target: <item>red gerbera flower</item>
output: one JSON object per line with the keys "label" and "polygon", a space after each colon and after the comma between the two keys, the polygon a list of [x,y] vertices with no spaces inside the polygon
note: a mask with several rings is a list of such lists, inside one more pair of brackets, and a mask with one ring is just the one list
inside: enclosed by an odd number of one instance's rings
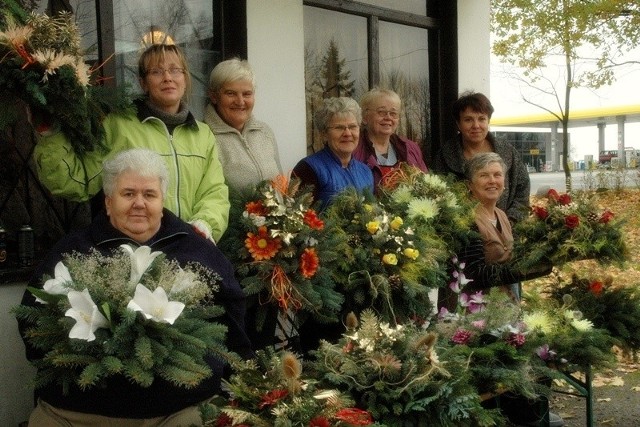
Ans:
{"label": "red gerbera flower", "polygon": [[322,416],[318,416],[310,420],[309,427],[330,427],[330,423],[329,422],[326,418]]}
{"label": "red gerbera flower", "polygon": [[310,209],[305,211],[303,219],[305,224],[306,224],[311,228],[317,230],[322,230],[324,226],[324,222],[319,218],[314,210]]}
{"label": "red gerbera flower", "polygon": [[288,395],[288,390],[284,389],[277,389],[269,392],[263,396],[259,405],[259,408],[262,409],[266,406],[270,406],[275,404],[280,400]]}
{"label": "red gerbera flower", "polygon": [[578,216],[574,214],[570,214],[565,217],[565,226],[570,229],[573,229],[579,226],[580,220]]}
{"label": "red gerbera flower", "polygon": [[589,288],[592,293],[596,295],[600,295],[602,293],[604,286],[602,282],[596,280],[590,283]]}
{"label": "red gerbera flower", "polygon": [[600,223],[607,224],[614,216],[613,212],[606,210],[601,216],[599,220]]}
{"label": "red gerbera flower", "polygon": [[373,419],[370,413],[366,411],[356,408],[345,408],[340,410],[335,414],[335,418],[337,419],[353,425],[369,425],[373,423]]}
{"label": "red gerbera flower", "polygon": [[215,422],[215,427],[225,427],[232,426],[233,424],[233,419],[230,417],[225,413],[221,413],[218,417]]}
{"label": "red gerbera flower", "polygon": [[262,201],[249,201],[251,202],[247,202],[245,206],[245,210],[250,214],[254,214],[262,216],[265,216],[267,213],[266,207],[264,205]]}
{"label": "red gerbera flower", "polygon": [[547,194],[547,197],[555,201],[557,201],[559,200],[559,196],[558,192],[554,189],[550,189]]}
{"label": "red gerbera flower", "polygon": [[319,258],[316,252],[315,248],[305,248],[303,252],[300,257],[300,261],[299,265],[302,276],[308,279],[315,275],[319,266]]}
{"label": "red gerbera flower", "polygon": [[571,202],[571,197],[569,194],[565,193],[561,195],[560,195],[558,199],[558,203],[561,205],[569,205]]}
{"label": "red gerbera flower", "polygon": [[266,226],[260,226],[257,233],[248,232],[245,241],[245,246],[249,251],[254,260],[258,261],[263,260],[268,260],[277,254],[281,246],[281,240],[278,238],[272,238],[269,234]]}
{"label": "red gerbera flower", "polygon": [[549,216],[549,214],[548,210],[544,207],[539,206],[535,206],[532,208],[534,213],[539,219],[544,220]]}

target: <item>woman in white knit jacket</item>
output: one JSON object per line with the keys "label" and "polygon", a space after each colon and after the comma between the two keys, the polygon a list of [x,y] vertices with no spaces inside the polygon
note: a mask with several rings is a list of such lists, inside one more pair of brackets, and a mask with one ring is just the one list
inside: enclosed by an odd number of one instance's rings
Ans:
{"label": "woman in white knit jacket", "polygon": [[215,66],[210,75],[208,95],[210,101],[206,108],[204,120],[209,126],[216,137],[219,156],[226,182],[230,190],[239,191],[252,187],[263,180],[272,178],[282,173],[277,144],[273,132],[266,123],[256,120],[252,114],[255,98],[255,77],[247,61],[235,58],[221,62]]}

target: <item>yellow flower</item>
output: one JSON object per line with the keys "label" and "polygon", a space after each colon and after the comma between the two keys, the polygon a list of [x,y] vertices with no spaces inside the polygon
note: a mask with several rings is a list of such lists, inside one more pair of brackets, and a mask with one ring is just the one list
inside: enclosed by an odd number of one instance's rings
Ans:
{"label": "yellow flower", "polygon": [[419,257],[419,252],[417,249],[411,248],[406,248],[403,250],[403,254],[407,257],[413,260],[417,259],[418,255]]}
{"label": "yellow flower", "polygon": [[382,257],[382,261],[384,264],[391,265],[397,265],[398,259],[397,261],[397,256],[394,254],[386,254]]}
{"label": "yellow flower", "polygon": [[368,212],[372,212],[373,210],[373,209],[372,205],[368,204],[364,204],[363,206],[364,210]]}
{"label": "yellow flower", "polygon": [[403,225],[403,221],[401,217],[396,216],[392,221],[391,220],[390,227],[394,230],[398,230]]}
{"label": "yellow flower", "polygon": [[374,234],[378,231],[379,227],[379,222],[377,221],[371,221],[367,223],[366,226],[367,229],[370,234]]}

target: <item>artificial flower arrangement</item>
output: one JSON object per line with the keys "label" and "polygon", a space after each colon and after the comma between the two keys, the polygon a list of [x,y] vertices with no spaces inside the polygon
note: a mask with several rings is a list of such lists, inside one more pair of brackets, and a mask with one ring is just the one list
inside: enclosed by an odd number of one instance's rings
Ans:
{"label": "artificial flower arrangement", "polygon": [[[70,13],[62,12],[52,18],[45,14],[27,13],[14,8],[14,13],[5,17],[4,24],[0,29],[0,90],[3,94],[23,101],[28,107],[39,130],[44,131],[53,126],[58,126],[67,135],[74,150],[79,155],[96,148],[103,147],[102,138],[104,131],[101,125],[102,118],[111,111],[133,111],[133,106],[125,88],[105,88],[89,83],[95,70],[89,67],[84,61],[79,30]],[[13,124],[21,113],[19,104],[5,101],[0,106],[0,129]]]}
{"label": "artificial flower arrangement", "polygon": [[446,277],[446,248],[433,229],[416,232],[404,216],[390,214],[382,204],[371,197],[362,196],[352,189],[346,189],[332,199],[332,203],[323,213],[323,217],[335,224],[335,233],[343,237],[343,244],[337,248],[340,256],[334,264],[334,277],[346,299],[343,312],[359,312],[371,306],[385,320],[392,323],[418,318],[426,320],[432,316],[435,302],[429,299],[429,292],[439,287]]}
{"label": "artificial flower arrangement", "polygon": [[465,291],[465,286],[473,280],[465,277],[463,263],[454,258],[451,263],[454,267],[452,279],[448,286],[457,298],[457,306],[452,312],[443,307],[438,314],[438,320],[433,329],[440,335],[442,342],[448,346],[447,357],[454,359],[468,359],[470,380],[481,395],[487,396],[507,390],[516,392],[524,396],[534,397],[537,392],[534,380],[537,374],[533,372],[529,362],[533,354],[528,341],[528,326],[520,320],[521,311],[519,306],[513,302],[508,294],[501,289],[492,289],[488,292],[477,291],[472,293]]}
{"label": "artificial flower arrangement", "polygon": [[340,341],[334,344],[323,341],[318,349],[312,352],[315,361],[311,362],[314,376],[326,385],[350,393],[356,400],[357,405],[370,411],[376,421],[385,426],[423,426],[427,425],[450,426],[482,426],[497,425],[500,418],[499,412],[483,408],[477,391],[468,381],[466,359],[453,360],[440,358],[436,334],[415,323],[394,326],[384,321],[371,310],[367,309],[361,313],[359,321],[353,313],[348,314],[346,325],[347,329]]}
{"label": "artificial flower arrangement", "polygon": [[24,335],[30,346],[42,354],[42,358],[32,362],[37,367],[36,388],[55,381],[65,390],[74,383],[81,389],[97,387],[111,376],[119,375],[142,387],[149,387],[157,377],[186,388],[194,387],[213,374],[204,358],[211,353],[221,358],[228,357],[224,342],[226,327],[212,320],[223,312],[223,308],[213,305],[213,294],[220,279],[217,274],[197,264],[190,264],[183,269],[174,261],[170,261],[160,252],[152,252],[148,245],[134,249],[128,245],[121,245],[122,251],[107,256],[93,250],[90,254],[69,253],[55,268],[55,276],[45,281],[43,288],[27,288],[36,298],[35,305],[21,305],[14,308],[15,315],[24,325]]}
{"label": "artificial flower arrangement", "polygon": [[231,396],[230,401],[217,398],[208,404],[200,407],[205,426],[225,427],[229,426],[262,427],[294,426],[305,427],[337,427],[375,425],[369,412],[353,407],[353,401],[349,395],[345,395],[334,389],[323,389],[317,380],[302,375],[303,367],[299,359],[292,352],[284,351],[276,354],[272,349],[258,351],[255,359],[244,361],[238,360],[232,364],[234,373],[225,385]]}
{"label": "artificial flower arrangement", "polygon": [[530,217],[514,225],[514,258],[523,271],[539,263],[541,259],[548,258],[556,267],[573,260],[594,259],[601,263],[624,263],[627,253],[619,222],[612,211],[598,207],[592,196],[587,193],[579,193],[571,195],[567,193],[560,194],[551,188],[544,199],[532,206]]}
{"label": "artificial flower arrangement", "polygon": [[562,281],[558,276],[558,282],[552,285],[549,290],[550,297],[559,304],[565,304],[569,307],[582,313],[585,318],[590,320],[595,328],[604,329],[616,340],[616,345],[631,355],[640,349],[640,293],[636,286],[618,286],[614,285],[612,276],[605,279],[591,279],[572,275],[570,281]]}
{"label": "artificial flower arrangement", "polygon": [[435,230],[435,234],[442,239],[451,254],[457,253],[468,239],[470,229],[474,222],[474,203],[468,196],[468,191],[463,182],[454,182],[438,175],[426,173],[415,167],[403,163],[402,166],[385,175],[380,186],[380,198],[387,210],[395,215],[399,215],[409,221],[417,231],[426,228],[431,228]]}
{"label": "artificial flower arrangement", "polygon": [[313,200],[311,192],[307,189],[300,188],[300,180],[296,178],[287,179],[282,175],[274,179],[261,182],[251,193],[238,195],[239,200],[232,200],[229,228],[218,245],[236,267],[236,274],[246,294],[258,296],[257,331],[261,330],[267,313],[274,309],[284,312],[291,311],[296,314],[299,322],[304,322],[304,317],[311,316],[325,322],[336,322],[344,298],[335,290],[330,267],[337,257],[335,250],[339,245],[340,238],[331,225],[321,219],[312,206]]}

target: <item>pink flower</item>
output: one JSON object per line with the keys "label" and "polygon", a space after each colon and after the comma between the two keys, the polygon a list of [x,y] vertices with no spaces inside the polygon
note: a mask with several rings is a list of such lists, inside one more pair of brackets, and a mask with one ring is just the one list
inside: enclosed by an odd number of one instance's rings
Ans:
{"label": "pink flower", "polygon": [[471,331],[465,330],[460,328],[456,330],[456,331],[450,340],[454,343],[463,345],[468,343],[473,335]]}
{"label": "pink flower", "polygon": [[485,303],[482,292],[479,291],[471,295],[461,293],[459,297],[459,303],[461,307],[466,307],[468,312],[472,314],[477,313],[483,311]]}
{"label": "pink flower", "polygon": [[475,328],[481,330],[485,329],[486,325],[486,321],[483,319],[479,319],[481,320],[478,320],[471,322],[471,325]]}
{"label": "pink flower", "polygon": [[525,335],[521,333],[511,333],[507,339],[506,342],[510,345],[516,348],[521,347],[525,342]]}

